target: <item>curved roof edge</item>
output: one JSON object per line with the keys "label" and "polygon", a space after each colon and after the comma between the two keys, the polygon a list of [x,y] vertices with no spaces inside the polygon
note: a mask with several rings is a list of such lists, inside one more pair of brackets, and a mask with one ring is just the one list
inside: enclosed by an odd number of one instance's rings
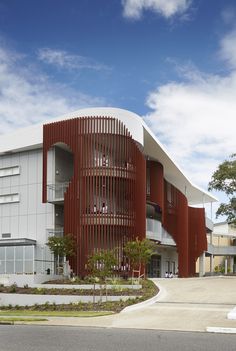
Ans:
{"label": "curved roof edge", "polygon": [[136,141],[143,146],[144,152],[146,156],[155,159],[164,165],[164,175],[165,179],[186,195],[187,198],[190,205],[194,205],[203,203],[219,201],[215,197],[193,184],[173,160],[160,142],[141,117],[134,113],[124,109],[107,107],[97,107],[95,108],[87,108],[76,111],[48,120],[43,123],[38,124],[17,130],[6,135],[2,135],[0,138],[0,154],[5,154],[42,147],[41,146],[43,141],[43,124],[55,122],[78,117],[104,116],[117,118],[122,121]]}

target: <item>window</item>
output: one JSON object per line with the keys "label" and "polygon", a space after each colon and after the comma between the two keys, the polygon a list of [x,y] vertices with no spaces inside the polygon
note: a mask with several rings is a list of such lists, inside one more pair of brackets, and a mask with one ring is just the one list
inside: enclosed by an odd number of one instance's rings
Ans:
{"label": "window", "polygon": [[0,204],[13,203],[18,202],[20,201],[19,194],[17,193],[13,194],[0,195]]}
{"label": "window", "polygon": [[1,168],[0,171],[0,177],[4,177],[9,176],[19,175],[20,173],[20,167],[18,166],[12,166],[14,167]]}
{"label": "window", "polygon": [[10,238],[11,237],[11,233],[2,233],[2,238]]}

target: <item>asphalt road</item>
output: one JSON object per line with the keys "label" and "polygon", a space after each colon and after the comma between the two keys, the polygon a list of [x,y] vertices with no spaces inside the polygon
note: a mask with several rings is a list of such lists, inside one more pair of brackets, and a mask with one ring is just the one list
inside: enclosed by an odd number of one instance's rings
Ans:
{"label": "asphalt road", "polygon": [[97,328],[65,327],[18,325],[0,325],[0,351],[91,351],[127,351],[137,351],[141,350],[148,351],[210,351],[236,351],[236,335],[184,332],[162,331],[153,330],[121,329]]}

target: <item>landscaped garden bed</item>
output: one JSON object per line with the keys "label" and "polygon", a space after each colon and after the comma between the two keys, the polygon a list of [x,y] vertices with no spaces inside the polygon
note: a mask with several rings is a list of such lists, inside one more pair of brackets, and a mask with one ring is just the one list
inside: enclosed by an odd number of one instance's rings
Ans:
{"label": "landscaped garden bed", "polygon": [[66,295],[89,296],[100,296],[101,294],[105,294],[109,296],[114,296],[112,295],[121,296],[138,296],[143,295],[144,291],[143,292],[144,288],[138,289],[128,289],[118,286],[113,286],[106,289],[103,284],[101,289],[96,286],[97,289],[93,289],[89,288],[90,289],[72,288],[74,287],[68,288],[64,288],[30,287],[27,286],[23,287],[19,287],[15,284],[14,284],[10,286],[0,286],[0,293],[5,293],[26,294],[49,295]]}
{"label": "landscaped garden bed", "polygon": [[[158,289],[152,281],[146,280],[142,280],[142,288],[139,292],[139,297],[134,295],[138,292],[132,290],[132,295],[129,297],[133,297],[124,301],[121,300],[117,301],[95,302],[97,303],[90,302],[84,303],[79,301],[74,303],[66,304],[54,304],[45,303],[42,305],[35,304],[35,305],[27,307],[27,310],[38,311],[107,311],[120,312],[122,309],[135,303],[141,302],[150,298],[154,296],[158,293]],[[22,313],[26,308],[26,306],[11,306],[1,306],[0,309],[5,312],[8,310],[22,310]],[[20,289],[24,293],[29,293],[30,288],[19,288],[15,286],[12,293],[19,293]],[[127,291],[120,291],[120,295],[122,299],[123,294],[127,296]],[[94,291],[90,290],[85,290],[89,295],[93,295]],[[2,293],[10,293],[5,290],[7,287],[1,287],[5,291],[0,291]],[[118,292],[111,290],[112,295],[117,295]],[[47,293],[52,289],[45,289],[43,293]],[[59,293],[65,289],[55,289]],[[68,296],[68,289],[66,289],[66,293]],[[80,295],[78,291],[75,295]],[[105,295],[105,291],[103,291],[103,296]],[[97,290],[98,295],[101,293]],[[73,289],[70,290],[74,293]],[[35,293],[39,295],[39,292]],[[8,287],[10,289],[13,287]]]}

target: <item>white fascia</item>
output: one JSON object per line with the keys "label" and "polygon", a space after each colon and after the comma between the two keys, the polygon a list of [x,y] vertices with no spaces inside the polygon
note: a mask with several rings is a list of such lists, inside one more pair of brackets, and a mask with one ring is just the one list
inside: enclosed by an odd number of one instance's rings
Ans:
{"label": "white fascia", "polygon": [[186,195],[189,204],[192,205],[201,204],[218,201],[215,197],[193,184],[184,174],[180,168],[172,159],[164,147],[146,124],[141,117],[134,113],[123,109],[106,107],[98,107],[96,108],[88,108],[80,110],[48,120],[43,123],[24,128],[13,132],[7,135],[2,135],[0,138],[0,155],[3,154],[13,153],[19,151],[28,150],[42,147],[43,141],[43,124],[75,118],[82,117],[113,117],[121,120],[129,131],[134,140],[143,147],[143,151],[147,158],[159,161],[164,166],[164,175],[165,179]]}

